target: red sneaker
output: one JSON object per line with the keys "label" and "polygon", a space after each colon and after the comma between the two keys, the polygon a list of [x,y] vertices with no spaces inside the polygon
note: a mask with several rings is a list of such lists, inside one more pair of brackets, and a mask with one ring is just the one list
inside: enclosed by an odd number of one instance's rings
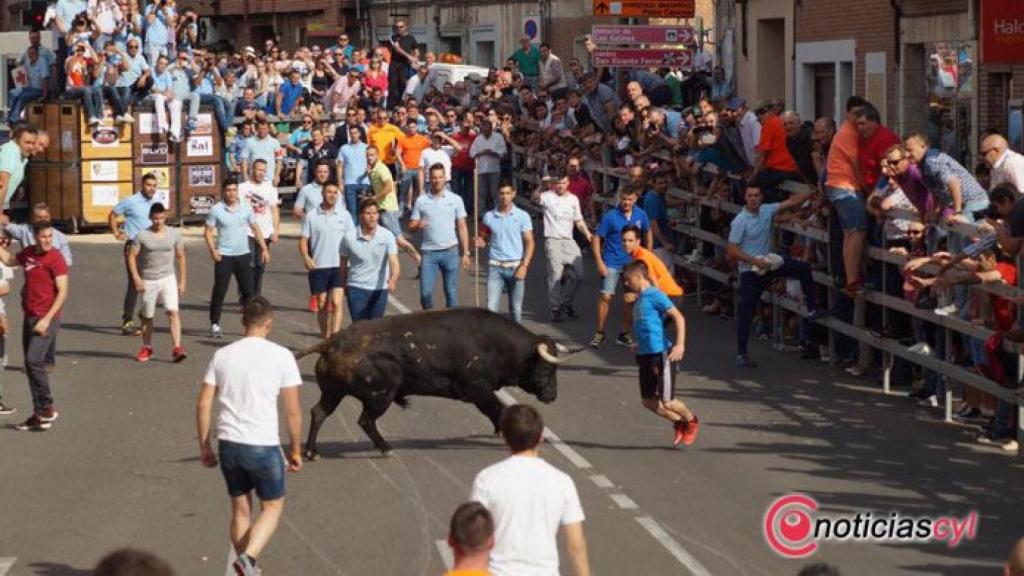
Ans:
{"label": "red sneaker", "polygon": [[685,429],[682,440],[683,444],[687,446],[694,444],[698,436],[699,430],[699,422],[696,416],[694,416],[693,420],[687,423]]}
{"label": "red sneaker", "polygon": [[148,362],[153,355],[153,348],[150,346],[143,346],[139,352],[135,357],[138,362]]}
{"label": "red sneaker", "polygon": [[182,361],[187,358],[186,350],[181,346],[175,346],[172,351],[172,361],[176,363]]}
{"label": "red sneaker", "polygon": [[318,301],[316,295],[312,295],[309,300],[308,305],[308,310],[311,312],[316,312],[319,310]]}
{"label": "red sneaker", "polygon": [[674,430],[674,434],[673,447],[677,447],[684,439],[688,424],[684,419],[679,421],[675,422],[673,426]]}

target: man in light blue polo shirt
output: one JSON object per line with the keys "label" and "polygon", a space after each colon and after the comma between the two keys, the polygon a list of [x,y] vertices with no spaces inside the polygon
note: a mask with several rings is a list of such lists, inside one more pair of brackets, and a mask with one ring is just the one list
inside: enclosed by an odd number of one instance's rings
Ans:
{"label": "man in light blue polo shirt", "polygon": [[[149,212],[151,206],[155,201],[155,196],[157,189],[157,176],[152,173],[147,173],[142,178],[142,189],[138,192],[119,202],[114,206],[108,217],[108,222],[111,232],[117,240],[124,242],[124,259],[126,273],[128,280],[123,303],[122,326],[122,334],[130,335],[136,332],[133,320],[138,294],[128,266],[128,257],[133,243],[139,232],[150,227],[151,223]],[[124,217],[123,227],[119,224],[118,217]]]}
{"label": "man in light blue polo shirt", "polygon": [[256,124],[257,136],[246,143],[246,148],[243,154],[242,173],[247,180],[251,178],[252,165],[255,160],[264,160],[267,164],[266,174],[271,177],[275,187],[280,185],[280,178],[281,164],[277,161],[282,149],[281,145],[277,138],[270,135],[270,129],[268,121],[262,120]]}
{"label": "man in light blue polo shirt", "polygon": [[314,177],[313,181],[301,187],[296,197],[293,208],[293,214],[297,220],[301,221],[309,214],[315,211],[323,203],[323,193],[324,187],[330,179],[330,165],[325,161],[320,161],[314,167]]}
{"label": "man in light blue polo shirt", "polygon": [[530,216],[524,211],[514,205],[515,190],[510,185],[502,185],[498,191],[498,202],[496,207],[483,215],[482,235],[476,238],[477,247],[483,247],[486,243],[485,235],[490,237],[490,247],[488,255],[487,308],[494,312],[498,312],[500,299],[503,292],[508,292],[510,314],[516,323],[522,323],[522,303],[525,290],[525,280],[534,252],[533,228]]}
{"label": "man in light blue polo shirt", "polygon": [[151,74],[151,68],[139,48],[139,39],[130,39],[127,45],[127,54],[123,56],[125,67],[118,78],[116,86],[120,88],[128,88],[128,101],[119,103],[124,108],[124,112],[115,119],[119,122],[124,123],[132,123],[132,118],[126,106],[134,99],[132,94],[138,95],[139,99],[146,96],[145,88],[148,78]]}
{"label": "man in light blue polo shirt", "polygon": [[0,146],[0,191],[3,195],[3,211],[9,210],[11,200],[24,178],[25,166],[29,158],[33,153],[35,149],[38,130],[30,125],[19,125],[13,132],[9,141]]}
{"label": "man in light blue polo shirt", "polygon": [[233,275],[242,294],[242,306],[252,297],[254,290],[253,268],[250,261],[249,232],[253,232],[264,265],[269,262],[270,254],[259,225],[249,203],[240,199],[237,179],[229,178],[224,181],[222,191],[222,201],[214,205],[207,217],[204,232],[204,238],[214,264],[215,279],[210,304],[211,338],[222,338],[222,331],[219,325],[224,299]]}
{"label": "man in light blue polo shirt", "polygon": [[345,237],[341,244],[341,254],[347,261],[347,282],[345,294],[352,322],[383,317],[386,309],[389,293],[395,290],[400,274],[397,242],[393,233],[379,225],[379,206],[373,198],[363,198],[359,205],[359,223],[354,233]]}
{"label": "man in light blue polo shirt", "polygon": [[420,300],[423,309],[433,309],[432,295],[438,272],[442,273],[446,304],[449,308],[457,306],[457,294],[459,270],[459,247],[462,252],[462,266],[468,269],[470,265],[468,235],[466,220],[467,214],[461,197],[447,190],[447,181],[444,165],[437,163],[430,167],[430,190],[428,194],[421,194],[414,203],[408,227],[410,231],[423,230],[421,247],[422,259],[420,275]]}
{"label": "man in light blue polo shirt", "polygon": [[145,36],[146,56],[150,63],[155,63],[160,55],[167,55],[170,42],[169,28],[175,20],[176,14],[175,7],[164,0],[159,0],[148,5],[145,10],[146,28]]}
{"label": "man in light blue polo shirt", "polygon": [[341,164],[341,178],[344,188],[345,203],[356,224],[359,197],[369,189],[369,181],[367,173],[368,164],[366,155],[368,144],[362,141],[362,131],[357,125],[349,126],[348,142],[339,149],[338,158]]}
{"label": "man in light blue polo shirt", "polygon": [[[763,198],[762,191],[755,187],[747,187],[745,194],[745,207],[731,222],[727,248],[728,255],[738,261],[740,302],[737,330],[737,349],[736,366],[741,367],[757,367],[747,356],[747,342],[754,313],[764,290],[776,277],[798,278],[808,312],[805,322],[822,317],[825,312],[817,309],[815,288],[809,263],[781,255],[781,265],[777,256],[771,254],[771,235],[774,217],[778,213],[801,205],[815,193],[811,191],[795,193],[781,203],[762,204]],[[806,324],[802,333],[808,333]]]}
{"label": "man in light blue polo shirt", "polygon": [[[595,334],[590,343],[591,347],[598,348],[603,344],[605,337],[604,333],[610,305],[619,284],[622,268],[633,259],[625,251],[621,237],[622,230],[629,225],[635,226],[643,233],[643,246],[651,251],[653,239],[649,220],[645,211],[636,205],[640,193],[643,189],[643,184],[637,183],[622,187],[619,192],[619,205],[604,214],[597,230],[592,239],[592,249],[598,271],[603,280],[598,301],[597,326]],[[635,295],[627,292],[624,296],[624,311],[623,328],[617,336],[616,343],[623,346],[631,346],[633,342],[630,332],[632,328],[633,320],[632,314]]]}
{"label": "man in light blue polo shirt", "polygon": [[327,183],[323,188],[322,204],[304,216],[299,247],[308,275],[310,291],[317,299],[318,310],[317,316],[322,338],[326,339],[341,329],[343,315],[342,310],[342,298],[344,293],[340,268],[341,260],[339,248],[344,237],[353,233],[354,229],[351,219],[344,208],[338,205],[340,194],[339,187],[333,183]]}

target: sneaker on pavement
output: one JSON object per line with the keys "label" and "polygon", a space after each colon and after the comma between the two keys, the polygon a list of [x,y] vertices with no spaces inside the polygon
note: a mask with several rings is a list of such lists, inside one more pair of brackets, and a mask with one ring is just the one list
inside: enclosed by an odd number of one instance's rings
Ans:
{"label": "sneaker on pavement", "polygon": [[183,361],[187,358],[187,354],[185,350],[182,346],[177,346],[172,349],[172,361],[176,363]]}
{"label": "sneaker on pavement", "polygon": [[135,358],[139,362],[148,362],[153,355],[153,348],[150,346],[143,346],[137,354]]}
{"label": "sneaker on pavement", "polygon": [[222,332],[221,327],[217,324],[212,324],[210,330],[210,337],[213,338],[218,339],[222,338]]}
{"label": "sneaker on pavement", "polygon": [[259,576],[260,571],[255,564],[255,560],[245,554],[240,554],[233,564],[233,566],[237,576]]}
{"label": "sneaker on pavement", "polygon": [[318,312],[319,309],[317,295],[311,295],[308,304],[308,311],[313,312]]}
{"label": "sneaker on pavement", "polygon": [[918,404],[921,406],[936,408],[939,406],[938,400],[936,394],[932,394],[919,400]]}
{"label": "sneaker on pavement", "polygon": [[934,309],[934,313],[941,316],[948,316],[953,315],[957,312],[957,308],[956,304],[950,304],[950,305]]}
{"label": "sneaker on pavement", "polygon": [[674,423],[673,426],[674,432],[673,447],[677,447],[683,440],[688,426],[688,422],[684,420],[681,420]]}
{"label": "sneaker on pavement", "polygon": [[699,433],[699,420],[695,415],[692,420],[685,423],[684,431],[682,439],[682,443],[686,446],[689,446],[695,443]]}
{"label": "sneaker on pavement", "polygon": [[51,405],[43,409],[41,413],[37,414],[40,419],[44,422],[51,423],[58,418],[59,414],[53,405]]}
{"label": "sneaker on pavement", "polygon": [[633,345],[634,341],[630,333],[626,332],[620,332],[617,336],[616,340],[616,344],[622,346],[628,347]]}
{"label": "sneaker on pavement", "polygon": [[34,414],[25,421],[14,426],[15,429],[21,431],[44,431],[49,429],[53,426],[51,422],[44,421],[37,415]]}
{"label": "sneaker on pavement", "polygon": [[8,415],[12,414],[16,412],[16,408],[9,406],[0,401],[0,415]]}
{"label": "sneaker on pavement", "polygon": [[758,366],[757,363],[749,359],[749,357],[745,355],[737,355],[735,362],[736,367],[740,367],[753,368]]}
{"label": "sneaker on pavement", "polygon": [[604,333],[600,332],[596,332],[593,337],[589,344],[593,348],[599,348],[603,345],[605,338]]}
{"label": "sneaker on pavement", "polygon": [[865,367],[858,364],[850,367],[845,370],[847,373],[853,376],[858,377],[862,376],[869,372],[870,368]]}
{"label": "sneaker on pavement", "polygon": [[125,320],[122,324],[121,331],[122,329],[122,335],[135,335],[135,323],[131,320]]}

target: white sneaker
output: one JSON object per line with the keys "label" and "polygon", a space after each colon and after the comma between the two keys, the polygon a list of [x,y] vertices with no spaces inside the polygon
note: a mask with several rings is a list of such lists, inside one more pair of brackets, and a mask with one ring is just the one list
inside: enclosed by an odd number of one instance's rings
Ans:
{"label": "white sneaker", "polygon": [[132,115],[130,113],[126,113],[121,116],[121,122],[129,124],[133,124],[134,120]]}
{"label": "white sneaker", "polygon": [[210,337],[213,338],[218,339],[222,338],[222,332],[221,327],[217,324],[212,324],[210,330]]}
{"label": "white sneaker", "polygon": [[922,406],[936,408],[939,406],[937,396],[933,394],[930,396],[919,401],[918,404]]}
{"label": "white sneaker", "polygon": [[908,348],[908,351],[913,353],[922,355],[931,356],[932,351],[930,347],[927,343],[922,341]]}
{"label": "white sneaker", "polygon": [[102,122],[99,118],[95,117],[90,117],[88,121],[88,125],[91,126],[98,125]]}
{"label": "white sneaker", "polygon": [[957,307],[954,303],[946,306],[937,308],[934,311],[935,314],[942,316],[949,316],[955,314],[957,311]]}

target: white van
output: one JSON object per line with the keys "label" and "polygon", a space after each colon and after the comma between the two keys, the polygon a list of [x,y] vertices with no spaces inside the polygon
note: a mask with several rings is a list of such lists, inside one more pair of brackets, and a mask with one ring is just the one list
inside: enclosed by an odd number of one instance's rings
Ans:
{"label": "white van", "polygon": [[479,76],[481,80],[486,80],[488,75],[489,69],[485,67],[459,64],[436,63],[430,66],[429,78],[432,86],[438,90],[442,90],[445,83],[450,83],[454,84],[460,81],[465,81],[470,74],[475,74]]}

